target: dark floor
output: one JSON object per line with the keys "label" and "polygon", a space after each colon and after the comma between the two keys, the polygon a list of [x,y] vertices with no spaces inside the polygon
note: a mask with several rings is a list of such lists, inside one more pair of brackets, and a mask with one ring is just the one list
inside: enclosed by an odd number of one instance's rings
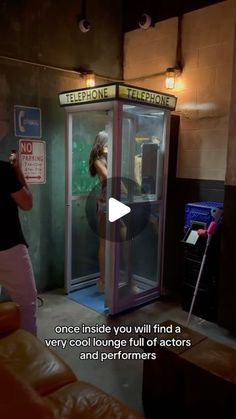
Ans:
{"label": "dark floor", "polygon": [[[81,338],[81,334],[57,334],[54,329],[58,325],[74,326],[104,324],[113,326],[122,325],[128,325],[132,326],[137,325],[160,323],[165,320],[169,319],[185,325],[187,318],[187,313],[182,310],[175,300],[169,298],[163,301],[159,300],[136,310],[112,318],[98,313],[83,306],[67,298],[60,289],[52,292],[41,295],[44,303],[38,310],[38,335],[41,340],[48,339],[85,339],[92,335],[84,334]],[[132,360],[107,360],[103,362],[96,360],[83,360],[79,359],[81,352],[93,351],[98,348],[67,347],[64,349],[56,346],[53,350],[63,357],[80,379],[92,383],[125,403],[131,407],[142,413],[142,361]],[[236,348],[236,338],[230,334],[227,330],[221,328],[215,324],[201,319],[193,315],[189,327],[206,335],[218,341]],[[96,334],[92,336],[99,338],[108,337],[110,336]],[[133,351],[140,352],[139,348],[129,349],[127,351]],[[120,349],[113,349],[109,348],[109,352],[116,352]]]}

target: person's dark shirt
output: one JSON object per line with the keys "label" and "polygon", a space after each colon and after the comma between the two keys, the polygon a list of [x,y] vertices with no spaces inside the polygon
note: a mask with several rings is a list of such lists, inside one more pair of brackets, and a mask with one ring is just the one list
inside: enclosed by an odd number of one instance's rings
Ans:
{"label": "person's dark shirt", "polygon": [[6,250],[10,248],[19,244],[23,244],[27,245],[21,227],[18,211],[18,207],[10,194],[18,191],[22,189],[22,185],[19,181],[15,172],[15,170],[9,162],[0,161],[0,251]]}

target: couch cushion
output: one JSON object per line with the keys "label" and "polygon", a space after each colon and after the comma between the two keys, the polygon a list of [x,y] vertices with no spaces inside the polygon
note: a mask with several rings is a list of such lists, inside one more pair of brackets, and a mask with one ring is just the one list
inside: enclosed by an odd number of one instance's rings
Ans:
{"label": "couch cushion", "polygon": [[49,419],[53,418],[49,405],[46,399],[41,397],[28,385],[8,367],[0,362],[0,408],[1,418],[8,419],[15,419],[19,417],[26,419]]}
{"label": "couch cushion", "polygon": [[90,384],[78,380],[77,382],[66,386],[45,397],[50,404],[55,417],[55,418],[72,419],[142,419],[143,417],[130,409],[117,400],[105,393],[101,390]]}
{"label": "couch cushion", "polygon": [[70,368],[54,353],[44,345],[41,341],[31,334],[23,330],[19,329],[11,334],[0,339],[0,360],[10,367],[17,374],[42,395],[44,395],[57,389],[66,384],[76,381],[76,377]]}
{"label": "couch cushion", "polygon": [[0,303],[0,335],[8,334],[17,329],[20,327],[20,309],[19,307],[16,303],[12,302],[4,302]]}

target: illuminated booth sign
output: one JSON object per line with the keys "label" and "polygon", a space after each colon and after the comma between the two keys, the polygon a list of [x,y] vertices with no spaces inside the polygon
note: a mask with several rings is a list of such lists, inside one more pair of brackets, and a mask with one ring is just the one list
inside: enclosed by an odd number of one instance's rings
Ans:
{"label": "illuminated booth sign", "polygon": [[134,102],[167,108],[171,110],[175,109],[177,100],[175,96],[162,93],[150,90],[144,89],[139,88],[128,85],[122,84],[112,84],[108,85],[104,85],[93,88],[78,89],[78,90],[63,92],[59,94],[59,100],[61,106],[66,106],[84,104],[103,101],[120,99],[121,100],[126,100],[130,102]]}

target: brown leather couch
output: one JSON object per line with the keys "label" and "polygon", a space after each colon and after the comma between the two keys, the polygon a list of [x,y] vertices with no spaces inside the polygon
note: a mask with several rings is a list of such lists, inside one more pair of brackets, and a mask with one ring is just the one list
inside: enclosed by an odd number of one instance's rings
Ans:
{"label": "brown leather couch", "polygon": [[11,302],[0,303],[0,418],[5,419],[103,419],[141,419],[142,417],[109,395],[92,385],[78,380],[71,369],[66,365],[64,361],[42,343],[38,338],[19,328],[20,314],[18,306]]}

